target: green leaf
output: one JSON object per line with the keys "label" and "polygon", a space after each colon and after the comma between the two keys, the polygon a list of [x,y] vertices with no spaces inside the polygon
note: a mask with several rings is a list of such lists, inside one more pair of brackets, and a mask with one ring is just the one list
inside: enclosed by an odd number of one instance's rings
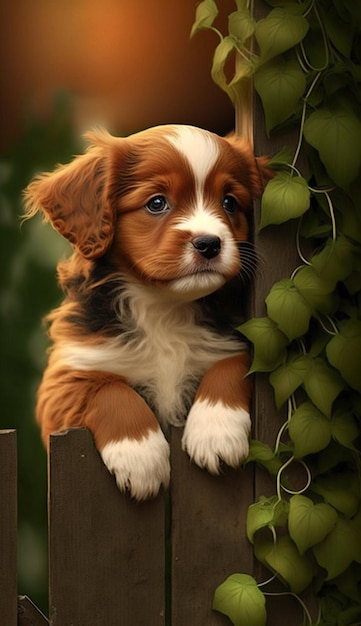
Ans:
{"label": "green leaf", "polygon": [[261,98],[265,114],[267,135],[270,130],[287,119],[293,114],[296,107],[305,90],[306,84],[305,76],[298,63],[294,59],[286,60],[281,57],[271,61],[266,64],[261,66],[255,75],[254,82],[256,90]]}
{"label": "green leaf", "polygon": [[323,19],[327,34],[336,48],[346,57],[350,58],[353,40],[353,30],[350,25],[340,19],[338,14],[333,7],[327,7],[327,10],[323,12]]}
{"label": "green leaf", "polygon": [[228,36],[223,38],[216,48],[213,59],[211,74],[214,81],[219,87],[227,93],[232,100],[235,98],[232,91],[229,87],[224,69],[226,62],[230,55],[234,52],[236,44],[235,40],[232,37]]}
{"label": "green leaf", "polygon": [[283,526],[286,524],[288,515],[288,503],[283,500],[279,500],[276,495],[270,498],[261,497],[259,501],[249,506],[247,514],[247,522],[246,526],[247,530],[247,536],[250,542],[253,543],[255,533],[260,529],[271,526]]}
{"label": "green leaf", "polygon": [[330,420],[325,417],[317,408],[310,403],[306,402],[297,408],[291,417],[289,424],[289,433],[294,445],[294,454],[297,459],[319,451],[325,448],[329,443],[331,439],[331,431]]}
{"label": "green leaf", "polygon": [[303,382],[306,373],[309,367],[311,359],[308,355],[305,355],[300,357],[294,358],[283,365],[280,366],[270,374],[270,378],[269,379],[274,389],[277,408],[279,409],[284,403],[295,391]]}
{"label": "green leaf", "polygon": [[255,35],[260,49],[261,57],[262,61],[265,62],[276,56],[297,45],[305,36],[309,27],[307,20],[301,15],[297,14],[300,10],[296,3],[285,8],[276,8],[269,13],[267,17],[257,22]]}
{"label": "green leaf", "polygon": [[304,134],[306,141],[318,151],[320,158],[332,180],[342,188],[347,188],[357,176],[361,166],[361,122],[353,112],[343,107],[333,110],[324,107],[312,113],[306,121],[304,127]]}
{"label": "green leaf", "polygon": [[277,457],[273,451],[268,445],[263,443],[256,440],[251,439],[250,442],[249,453],[245,463],[251,462],[255,462],[263,467],[272,475],[276,475],[282,465],[281,460]]}
{"label": "green leaf", "polygon": [[289,504],[289,518],[288,522],[289,532],[300,553],[303,554],[306,550],[324,540],[325,538],[335,525],[338,517],[336,510],[327,504],[323,503],[314,504],[312,500],[302,495],[295,495],[291,497]]}
{"label": "green leaf", "polygon": [[215,592],[213,604],[213,609],[227,615],[235,626],[265,626],[267,618],[265,606],[265,597],[258,587],[254,578],[245,574],[233,574],[225,580],[222,584],[218,586]]}
{"label": "green leaf", "polygon": [[354,473],[348,472],[339,473],[335,471],[327,477],[321,476],[314,480],[312,484],[312,491],[322,496],[326,502],[348,517],[352,517],[359,510],[359,487],[358,478]]}
{"label": "green leaf", "polygon": [[229,15],[228,22],[229,34],[237,40],[238,46],[242,47],[250,37],[254,34],[256,25],[255,21],[251,15],[249,10],[245,7],[237,10]]}
{"label": "green leaf", "polygon": [[321,543],[313,547],[313,552],[319,565],[327,571],[327,576],[326,580],[332,579],[344,572],[355,558],[360,558],[360,540],[358,530],[352,522],[343,518],[339,517],[334,528]]}
{"label": "green leaf", "polygon": [[276,324],[267,317],[262,318],[255,318],[246,322],[239,327],[240,332],[244,334],[254,345],[254,357],[250,373],[257,371],[270,371],[277,367],[283,359],[288,341],[287,337],[278,329]]}
{"label": "green leaf", "polygon": [[196,11],[195,20],[194,24],[193,24],[190,36],[192,38],[199,30],[211,28],[215,19],[218,14],[218,9],[216,3],[212,0],[203,0],[197,7]]}
{"label": "green leaf", "polygon": [[333,293],[334,287],[333,281],[328,281],[320,277],[319,275],[312,266],[304,266],[298,270],[293,279],[296,287],[311,307],[313,312],[319,312],[326,315],[330,315],[336,310],[338,303],[338,297]]}
{"label": "green leaf", "polygon": [[301,556],[289,536],[285,535],[277,539],[276,544],[272,540],[260,539],[256,538],[255,545],[255,553],[256,557],[268,566],[274,573],[278,574],[281,578],[290,588],[293,593],[300,593],[311,583],[313,575],[311,561],[306,555]]}
{"label": "green leaf", "polygon": [[351,273],[353,268],[355,246],[347,239],[341,235],[334,241],[329,239],[322,251],[311,258],[311,263],[322,280],[335,285],[339,281],[345,280]]}
{"label": "green leaf", "polygon": [[330,418],[333,403],[338,396],[345,387],[341,378],[336,371],[331,368],[322,358],[315,358],[310,363],[310,365],[304,377],[304,387],[309,397],[319,410]]}
{"label": "green leaf", "polygon": [[291,340],[301,336],[307,332],[312,312],[311,308],[296,287],[291,279],[284,279],[274,284],[269,294],[266,299],[267,311],[269,316],[278,326],[281,331]]}
{"label": "green leaf", "polygon": [[333,439],[342,445],[352,450],[357,450],[353,444],[353,443],[359,435],[359,429],[356,421],[350,411],[348,412],[339,409],[332,417],[331,422],[331,431]]}
{"label": "green leaf", "polygon": [[331,339],[327,346],[326,351],[327,357],[330,363],[339,371],[346,382],[354,389],[361,392],[361,320],[346,320],[340,324],[340,332]]}
{"label": "green leaf", "polygon": [[269,181],[262,196],[261,205],[261,220],[260,227],[261,229],[271,224],[279,224],[298,217],[305,213],[308,209],[310,205],[310,193],[307,182],[303,177],[293,176],[286,172],[279,172],[274,178]]}
{"label": "green leaf", "polygon": [[342,213],[340,216],[340,229],[343,235],[361,245],[361,214],[354,202],[346,194],[340,190],[339,194],[336,195],[337,205],[335,201],[336,206],[340,206]]}

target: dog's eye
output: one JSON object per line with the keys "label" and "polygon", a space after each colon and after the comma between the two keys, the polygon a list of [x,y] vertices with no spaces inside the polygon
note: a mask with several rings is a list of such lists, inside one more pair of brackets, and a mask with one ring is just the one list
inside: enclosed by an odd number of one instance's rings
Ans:
{"label": "dog's eye", "polygon": [[222,207],[224,208],[226,212],[230,214],[234,214],[236,212],[237,208],[237,203],[236,199],[232,196],[230,195],[226,195],[223,199],[222,203]]}
{"label": "dog's eye", "polygon": [[157,195],[150,199],[148,203],[144,206],[149,212],[154,213],[162,213],[168,210],[169,206],[165,197],[161,195]]}

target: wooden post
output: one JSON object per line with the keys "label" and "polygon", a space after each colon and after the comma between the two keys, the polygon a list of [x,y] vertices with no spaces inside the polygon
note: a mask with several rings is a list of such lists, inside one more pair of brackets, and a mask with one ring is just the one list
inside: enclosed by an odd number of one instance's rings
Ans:
{"label": "wooden post", "polygon": [[[254,89],[252,80],[244,81],[244,86],[242,92],[242,96],[235,108],[235,133],[247,139],[253,147],[254,135]],[[243,61],[240,54],[236,54],[235,71]],[[254,7],[254,0],[250,0],[250,11],[253,15]],[[250,49],[253,50],[253,43],[251,40],[250,45]]]}
{"label": "wooden post", "polygon": [[153,500],[139,504],[131,500],[128,495],[119,492],[114,479],[107,470],[94,446],[91,434],[87,430],[76,429],[51,436],[50,450],[49,493],[50,625],[55,626],[70,624],[81,626],[103,626],[107,625],[132,626],[155,626],[164,625],[165,600],[164,595],[165,561],[164,552],[164,503],[162,495]]}
{"label": "wooden post", "polygon": [[17,549],[16,545],[17,539],[17,447],[16,432],[12,430],[0,430],[0,437],[0,612],[1,624],[8,626],[16,626],[17,622]]}
{"label": "wooden post", "polygon": [[253,498],[253,482],[251,469],[243,471],[226,469],[224,475],[216,477],[192,464],[189,458],[181,449],[182,430],[172,429],[172,441],[171,518],[172,570],[171,574],[172,588],[172,626],[198,625],[217,626],[229,624],[228,618],[217,612],[212,611],[213,596],[216,588],[231,574],[237,572],[252,571],[252,555],[250,546],[246,540],[245,527],[246,511]]}

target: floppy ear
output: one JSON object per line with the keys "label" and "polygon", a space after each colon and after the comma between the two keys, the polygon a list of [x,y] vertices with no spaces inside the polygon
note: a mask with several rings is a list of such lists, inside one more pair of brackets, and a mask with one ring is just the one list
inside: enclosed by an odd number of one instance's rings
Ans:
{"label": "floppy ear", "polygon": [[94,142],[86,154],[77,157],[68,165],[59,166],[54,172],[38,176],[25,190],[25,208],[29,217],[33,216],[41,208],[45,215],[45,219],[50,221],[53,227],[62,235],[85,257],[90,259],[102,256],[110,246],[113,236],[113,210],[106,193],[110,156],[110,147],[115,139],[106,133],[99,135],[89,132],[88,137]]}
{"label": "floppy ear", "polygon": [[251,192],[252,198],[256,199],[261,196],[268,181],[275,176],[275,171],[268,166],[269,158],[266,156],[255,157],[252,147],[248,140],[233,133],[224,138],[236,152],[239,159],[240,165],[244,171],[244,175],[248,177],[248,185]]}

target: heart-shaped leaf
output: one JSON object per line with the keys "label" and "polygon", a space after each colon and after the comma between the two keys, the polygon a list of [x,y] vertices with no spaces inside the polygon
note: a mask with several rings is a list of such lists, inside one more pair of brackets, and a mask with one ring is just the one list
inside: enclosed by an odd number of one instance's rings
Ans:
{"label": "heart-shaped leaf", "polygon": [[355,558],[360,558],[360,542],[358,529],[353,525],[351,521],[340,517],[338,517],[335,527],[326,537],[321,543],[313,547],[313,552],[319,565],[327,571],[327,576],[326,580],[332,579],[344,572]]}
{"label": "heart-shaped leaf", "polygon": [[337,513],[334,508],[325,503],[314,504],[312,500],[302,495],[296,495],[291,497],[290,502],[288,525],[291,538],[295,542],[300,553],[303,554],[306,550],[322,541],[336,524],[337,518]]}
{"label": "heart-shaped leaf", "polygon": [[267,135],[276,126],[291,116],[294,112],[297,105],[305,90],[306,84],[305,75],[300,68],[299,64],[293,59],[289,60],[280,57],[260,66],[255,75],[254,82],[256,90],[261,98],[265,114]]}
{"label": "heart-shaped leaf", "polygon": [[200,30],[209,28],[213,25],[214,20],[218,14],[218,9],[216,3],[212,0],[203,0],[196,8],[195,20],[191,32],[190,37],[192,37]]}
{"label": "heart-shaped leaf", "polygon": [[303,382],[305,375],[310,364],[311,358],[308,354],[295,358],[281,365],[270,374],[270,382],[274,389],[277,408],[280,408],[284,403],[296,390]]}
{"label": "heart-shaped leaf", "polygon": [[340,332],[332,338],[327,346],[326,351],[329,362],[339,371],[346,382],[353,388],[361,393],[361,320],[346,320],[340,324]]}
{"label": "heart-shaped leaf", "polygon": [[278,326],[281,331],[291,340],[301,336],[307,332],[312,312],[311,308],[298,290],[292,279],[284,279],[274,284],[269,294],[266,299],[267,311],[269,316]]}
{"label": "heart-shaped leaf", "polygon": [[324,500],[346,516],[351,517],[356,513],[359,507],[359,488],[358,477],[353,473],[346,471],[340,474],[334,471],[330,476],[321,476],[312,482],[312,490],[322,496]]}
{"label": "heart-shaped leaf", "polygon": [[237,40],[238,46],[243,46],[248,39],[254,34],[256,25],[255,21],[251,15],[248,8],[245,7],[230,14],[228,20],[228,24],[229,34]]}
{"label": "heart-shaped leaf", "polygon": [[332,180],[341,187],[348,188],[351,182],[356,178],[361,166],[361,121],[352,111],[344,107],[336,108],[332,110],[324,107],[312,113],[306,121],[304,127],[304,134],[306,141],[318,151],[320,158]]}
{"label": "heart-shaped leaf", "polygon": [[270,59],[281,54],[292,47],[298,44],[305,36],[309,27],[307,20],[300,14],[296,3],[287,7],[274,9],[263,19],[257,22],[255,35],[260,49],[262,62],[265,62]]}
{"label": "heart-shaped leaf", "polygon": [[267,317],[262,318],[255,318],[246,322],[239,327],[240,332],[244,334],[254,345],[254,357],[250,372],[259,371],[272,371],[282,361],[288,341],[287,337],[278,329],[276,324]]}
{"label": "heart-shaped leaf", "polygon": [[228,36],[223,38],[216,48],[213,59],[211,74],[214,81],[218,86],[228,94],[231,99],[233,98],[233,93],[228,84],[224,68],[227,60],[231,54],[235,50],[236,42],[232,37]]}
{"label": "heart-shaped leaf", "polygon": [[289,433],[294,445],[294,453],[296,458],[301,458],[309,454],[317,452],[325,448],[329,443],[331,439],[331,429],[330,420],[326,417],[314,406],[311,403],[305,402],[297,408],[291,417],[289,424]]}
{"label": "heart-shaped leaf", "polygon": [[336,411],[331,420],[331,433],[335,441],[348,448],[356,451],[356,449],[353,443],[359,434],[359,428],[350,410],[345,411],[341,409]]}
{"label": "heart-shaped leaf", "polygon": [[247,522],[246,526],[247,530],[247,536],[250,542],[253,543],[255,533],[262,528],[273,526],[284,526],[286,523],[288,515],[288,503],[283,500],[279,500],[277,496],[269,498],[261,497],[258,502],[249,506],[247,514]]}
{"label": "heart-shaped leaf", "polygon": [[282,465],[282,463],[278,456],[276,456],[272,449],[268,445],[256,440],[252,439],[250,441],[249,453],[246,462],[255,462],[265,468],[272,475],[276,475]]}
{"label": "heart-shaped leaf", "polygon": [[332,314],[336,309],[338,304],[338,297],[333,293],[334,285],[332,281],[328,281],[320,277],[312,266],[304,266],[298,270],[294,277],[294,283],[297,288],[311,307],[314,312],[319,312],[328,315]]}
{"label": "heart-shaped leaf", "polygon": [[338,396],[345,387],[344,383],[338,373],[328,365],[323,358],[314,358],[310,363],[309,368],[305,374],[304,379],[304,387],[309,397],[320,411],[329,417],[330,416],[333,403]]}
{"label": "heart-shaped leaf", "polygon": [[227,615],[235,626],[265,626],[267,618],[265,606],[265,597],[258,587],[254,578],[245,574],[233,574],[225,580],[222,584],[218,586],[214,594],[213,609]]}
{"label": "heart-shaped leaf", "polygon": [[292,175],[286,172],[279,172],[274,178],[269,181],[262,196],[261,205],[261,220],[260,229],[272,224],[279,224],[298,217],[305,213],[309,209],[310,203],[310,192],[308,186],[307,181],[301,177]]}
{"label": "heart-shaped leaf", "polygon": [[274,573],[278,574],[281,578],[290,588],[293,593],[301,593],[311,582],[313,574],[311,560],[305,555],[300,555],[295,544],[292,541],[289,536],[285,535],[277,539],[275,543],[270,539],[255,539],[255,552],[256,558],[260,560],[268,566]]}
{"label": "heart-shaped leaf", "polygon": [[346,237],[340,236],[335,241],[329,240],[321,251],[311,258],[311,264],[323,281],[334,285],[339,281],[343,281],[346,277],[350,275],[353,269],[355,248],[353,244]]}

